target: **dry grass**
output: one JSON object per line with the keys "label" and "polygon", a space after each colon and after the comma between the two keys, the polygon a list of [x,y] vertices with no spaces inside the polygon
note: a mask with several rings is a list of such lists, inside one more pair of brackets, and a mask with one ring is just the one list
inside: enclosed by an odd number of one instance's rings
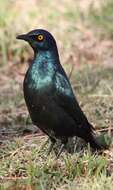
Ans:
{"label": "dry grass", "polygon": [[[30,121],[26,123],[25,118],[27,118],[27,112],[24,105],[21,86],[19,86],[17,82],[11,89],[12,82],[11,76],[9,86],[5,88],[5,92],[10,93],[7,100],[7,93],[5,94],[3,89],[1,89],[2,98],[1,105],[1,113],[3,117],[1,117],[1,135],[2,143],[0,147],[0,169],[1,189],[5,188],[6,189],[15,188],[19,189],[25,188],[38,189],[74,189],[75,185],[80,189],[88,188],[94,190],[96,186],[97,189],[101,188],[107,189],[111,189],[111,185],[113,178],[112,174],[113,170],[113,146],[111,143],[109,150],[104,151],[102,155],[96,154],[92,154],[87,146],[82,152],[75,149],[75,153],[71,155],[64,152],[58,161],[55,160],[55,154],[53,153],[47,158],[47,152],[48,144],[42,148],[43,145],[47,138],[40,133],[37,134],[27,135],[25,129],[28,129],[27,132],[34,133],[34,128],[31,128],[31,124]],[[109,144],[112,139],[113,130],[112,129],[112,123],[113,117],[112,110],[112,89],[113,83],[111,80],[113,70],[105,68],[92,66],[86,66],[79,69],[75,72],[73,72],[71,78],[73,86],[76,91],[77,97],[83,109],[90,120],[94,125],[94,126],[100,130],[102,134],[100,138],[103,143],[107,143]],[[105,129],[105,134],[102,133],[103,129]],[[107,90],[109,85],[109,91]],[[7,106],[7,112],[6,109],[6,104]],[[5,119],[4,116],[4,111],[5,113]]]}
{"label": "dry grass", "polygon": [[[113,82],[112,78],[113,68],[113,54],[112,50],[113,46],[112,37],[112,27],[111,22],[108,18],[112,19],[112,0],[106,1],[102,7],[100,1],[95,1],[94,7],[92,1],[84,1],[64,0],[59,5],[57,1],[42,1],[34,0],[22,1],[6,0],[0,2],[1,11],[0,14],[0,62],[1,66],[0,71],[0,155],[0,190],[13,190],[18,189],[25,190],[35,190],[39,189],[44,190],[51,190],[55,189],[60,190],[74,190],[75,188],[81,190],[85,189],[90,190],[112,190],[113,176],[113,109]],[[24,74],[28,66],[27,64],[32,58],[31,50],[24,44],[17,42],[15,38],[18,33],[22,33],[38,27],[39,28],[45,28],[52,32],[55,37],[56,37],[62,63],[71,79],[71,83],[82,108],[91,122],[95,127],[99,134],[101,133],[100,139],[103,143],[110,144],[110,148],[101,154],[92,154],[89,147],[85,147],[82,151],[76,148],[73,155],[65,153],[56,162],[54,152],[48,158],[46,155],[48,144],[42,148],[43,144],[46,140],[45,136],[32,126],[23,98],[22,85]]]}

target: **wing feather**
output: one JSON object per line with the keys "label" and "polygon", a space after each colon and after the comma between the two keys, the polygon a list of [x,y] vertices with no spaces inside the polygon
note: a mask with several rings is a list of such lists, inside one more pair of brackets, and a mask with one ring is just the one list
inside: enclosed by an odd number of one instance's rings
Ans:
{"label": "wing feather", "polygon": [[80,107],[78,103],[71,87],[71,85],[67,77],[67,76],[63,70],[60,70],[63,72],[59,73],[61,72],[56,72],[55,82],[56,90],[56,94],[55,98],[57,102],[57,105],[58,103],[60,107],[61,105],[67,113],[71,116],[78,126],[85,126],[83,127],[88,126],[86,127],[90,129],[91,130],[93,128],[91,124],[90,125],[85,115]]}

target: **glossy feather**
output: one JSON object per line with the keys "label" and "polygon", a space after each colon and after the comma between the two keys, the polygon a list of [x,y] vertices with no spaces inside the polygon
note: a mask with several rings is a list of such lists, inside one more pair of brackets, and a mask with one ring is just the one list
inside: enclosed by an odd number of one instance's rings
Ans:
{"label": "glossy feather", "polygon": [[[25,99],[32,121],[36,125],[53,140],[60,139],[64,145],[66,144],[69,137],[77,136],[83,138],[87,142],[89,142],[91,146],[95,149],[102,149],[101,145],[97,141],[94,135],[92,125],[88,121],[85,115],[81,109],[72,90],[71,85],[67,76],[65,72],[60,63],[58,52],[55,40],[52,35],[48,32],[44,30],[34,30],[27,34],[27,40],[30,44],[34,51],[34,58],[26,74],[24,82],[24,95]],[[44,40],[42,44],[38,43],[31,38],[32,35],[44,34]]]}

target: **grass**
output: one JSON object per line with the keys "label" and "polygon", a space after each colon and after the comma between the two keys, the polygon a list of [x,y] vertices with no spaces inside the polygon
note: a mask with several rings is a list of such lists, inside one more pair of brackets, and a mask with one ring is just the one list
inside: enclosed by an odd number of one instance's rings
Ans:
{"label": "grass", "polygon": [[[95,36],[95,27],[96,29],[96,34],[100,34],[99,35],[101,39],[105,33],[107,38],[112,38],[112,9],[113,5],[112,0],[107,1],[103,4],[99,10],[95,8],[93,4],[88,8],[87,13],[83,11],[80,7],[79,2],[75,3],[75,0],[70,0],[70,4],[65,0],[59,4],[61,5],[57,7],[57,1],[51,2],[53,1],[47,1],[43,0],[42,2],[37,1],[33,3],[29,1],[26,7],[26,3],[10,0],[11,1],[4,0],[6,1],[0,1],[0,6],[2,11],[0,13],[0,41],[1,39],[0,48],[0,64],[3,65],[11,62],[16,63],[24,61],[28,61],[31,56],[28,46],[24,42],[19,43],[16,39],[17,34],[25,33],[32,29],[37,28],[45,28],[53,33],[58,41],[59,47],[66,55],[69,51],[69,55],[70,54],[74,53],[75,49],[73,49],[73,46],[77,40],[81,38],[87,31],[87,27],[89,27],[91,31]],[[78,46],[82,42],[78,41]],[[60,29],[58,31],[57,29],[60,25]],[[28,53],[26,55],[26,48]],[[64,56],[62,56],[62,59],[64,59]],[[21,15],[20,12],[20,7],[21,9]]]}
{"label": "grass", "polygon": [[[8,135],[8,138],[2,142],[0,149],[0,172],[1,190],[7,189],[9,190],[14,188],[19,189],[30,188],[35,190],[40,189],[68,189],[79,189],[81,190],[85,188],[93,190],[98,189],[105,189],[112,190],[112,182],[113,178],[112,174],[113,170],[113,161],[112,163],[113,156],[112,151],[113,147],[111,143],[110,149],[105,151],[101,154],[96,153],[92,154],[89,147],[84,148],[82,151],[75,151],[75,153],[71,155],[71,154],[64,152],[58,160],[55,160],[55,156],[53,152],[48,158],[47,155],[48,143],[43,149],[42,147],[45,141],[46,141],[46,137],[38,134],[26,135],[22,132],[19,134],[17,127],[19,124],[22,131],[26,125],[25,120],[20,120],[18,109],[24,112],[23,97],[20,90],[21,87],[16,84],[14,87],[16,87],[16,93],[14,88],[8,100],[6,97],[8,96],[3,93],[2,102],[4,102],[3,109],[2,107],[1,113],[3,113],[5,106],[5,101],[3,101],[7,99],[7,109],[10,109],[6,113],[7,117],[11,107],[12,111],[10,117],[12,114],[12,121],[8,124],[7,133],[11,130],[13,135]],[[113,82],[111,81],[112,75],[112,69],[105,68],[92,66],[83,66],[78,70],[73,73],[71,79],[73,86],[76,91],[76,94],[83,109],[91,121],[96,127],[98,129],[106,129],[106,134],[112,136],[112,129],[109,134],[110,124],[112,123],[113,117],[111,104],[112,98],[112,90]],[[28,117],[27,116],[27,112],[25,112],[24,118]],[[12,95],[14,98],[13,91],[16,97],[12,100]],[[103,82],[108,85],[101,85]],[[75,80],[77,81],[77,85],[75,85]],[[8,121],[7,120],[5,124],[6,126]],[[10,76],[10,80],[13,80]],[[15,98],[15,104],[13,103]],[[16,85],[19,87],[17,89]],[[108,91],[108,86],[110,90]]]}
{"label": "grass", "polygon": [[[112,62],[112,44],[103,47],[104,51],[101,52],[101,43],[104,36],[106,40],[112,39],[112,9],[113,5],[112,0],[109,0],[102,4],[99,9],[95,8],[93,4],[89,6],[86,12],[81,8],[79,2],[65,0],[61,2],[47,0],[40,1],[32,1],[24,2],[9,0],[0,1],[1,12],[0,13],[0,72],[0,145],[0,190],[10,190],[14,189],[27,190],[55,190],[81,190],[85,189],[90,190],[112,190],[113,184],[113,129],[112,125],[113,121],[113,82],[112,78],[113,68],[100,66],[105,60],[108,64]],[[26,69],[22,69],[32,57],[31,50],[25,43],[19,43],[15,38],[17,34],[26,32],[37,27],[40,28],[45,28],[52,32],[56,38],[62,62],[68,74],[70,69],[70,63],[73,63],[71,82],[74,90],[82,108],[90,121],[95,127],[100,139],[103,143],[110,144],[110,148],[101,154],[96,153],[92,154],[89,146],[84,146],[83,150],[79,144],[72,155],[64,151],[59,160],[55,160],[54,152],[47,158],[48,143],[43,148],[43,145],[48,138],[39,133],[35,134],[36,130],[32,125],[23,99],[22,86],[23,77],[18,73],[24,73]],[[97,63],[92,66],[85,63]]]}
{"label": "grass", "polygon": [[[41,147],[43,142],[45,138],[41,139],[42,138],[37,138],[37,141],[36,139],[32,140],[32,144],[30,143],[31,139],[26,143],[20,139],[14,139],[16,140],[11,143],[7,144],[9,145],[5,145],[6,153],[6,155],[4,150],[4,157],[2,152],[3,157],[0,164],[1,172],[0,170],[1,181],[4,181],[4,186],[8,184],[7,180],[10,179],[15,185],[15,181],[18,180],[22,181],[22,177],[23,179],[23,183],[27,184],[31,184],[37,186],[37,188],[44,189],[50,189],[54,187],[55,189],[60,188],[65,185],[69,188],[71,188],[72,184],[77,183],[79,187],[81,179],[85,177],[87,181],[92,180],[97,180],[98,178],[107,179],[107,178],[112,181],[112,177],[111,173],[108,168],[109,164],[108,158],[106,158],[110,155],[97,155],[99,154],[92,155],[90,151],[86,151],[85,150],[83,154],[77,153],[73,155],[67,155],[63,154],[59,160],[54,160],[55,157],[53,153],[50,157],[46,157],[46,147],[42,151]],[[71,181],[72,183],[70,187],[70,185]],[[40,143],[40,146],[37,145]],[[104,179],[103,182],[104,184]]]}
{"label": "grass", "polygon": [[[67,3],[63,2],[61,4],[62,8],[58,7],[56,6],[56,2],[49,1],[35,2],[32,6],[32,3],[28,2],[27,6],[27,8],[25,3],[24,2],[19,4],[19,3],[20,2],[11,0],[9,1],[3,1],[5,2],[0,1],[0,7],[1,5],[3,11],[0,12],[0,35],[1,45],[0,43],[1,57],[0,64],[2,65],[7,64],[7,62],[13,61],[14,63],[19,62],[22,60],[26,61],[26,58],[28,61],[28,54],[26,57],[26,47],[28,52],[30,48],[23,43],[19,43],[16,39],[17,34],[20,33],[24,33],[30,30],[38,27],[39,28],[45,28],[51,31],[54,33],[53,28],[55,28],[59,27],[59,19],[61,22],[62,27],[64,22],[67,25],[66,28],[64,23],[64,28],[61,29],[58,34],[55,32],[57,36],[59,36],[60,38],[60,32],[62,39],[66,46],[69,46],[69,44],[66,36],[63,35],[64,32],[69,33],[71,38],[70,29],[68,32],[68,28],[72,28],[73,22],[73,21],[78,19],[79,17],[79,11],[80,10],[76,9],[76,15],[75,13],[75,9]],[[20,5],[21,7],[21,16],[20,13]],[[32,56],[30,52],[29,57]],[[12,27],[13,25],[14,29]],[[39,13],[41,12],[42,14]],[[25,27],[20,27],[23,26]]]}
{"label": "grass", "polygon": [[101,8],[97,10],[92,6],[92,3],[89,9],[88,19],[89,17],[91,21],[91,25],[95,27],[96,27],[96,31],[98,31],[98,34],[99,32],[101,38],[106,37],[112,39],[113,37],[113,23],[112,25],[113,17],[113,11],[112,13],[113,7],[113,2],[112,0],[108,0],[103,2]]}

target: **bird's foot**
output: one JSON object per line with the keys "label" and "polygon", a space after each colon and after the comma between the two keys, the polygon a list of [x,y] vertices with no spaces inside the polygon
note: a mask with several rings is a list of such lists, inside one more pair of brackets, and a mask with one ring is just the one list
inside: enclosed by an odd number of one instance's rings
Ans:
{"label": "bird's foot", "polygon": [[65,144],[61,144],[61,146],[56,156],[56,159],[58,159],[63,150],[65,146]]}

